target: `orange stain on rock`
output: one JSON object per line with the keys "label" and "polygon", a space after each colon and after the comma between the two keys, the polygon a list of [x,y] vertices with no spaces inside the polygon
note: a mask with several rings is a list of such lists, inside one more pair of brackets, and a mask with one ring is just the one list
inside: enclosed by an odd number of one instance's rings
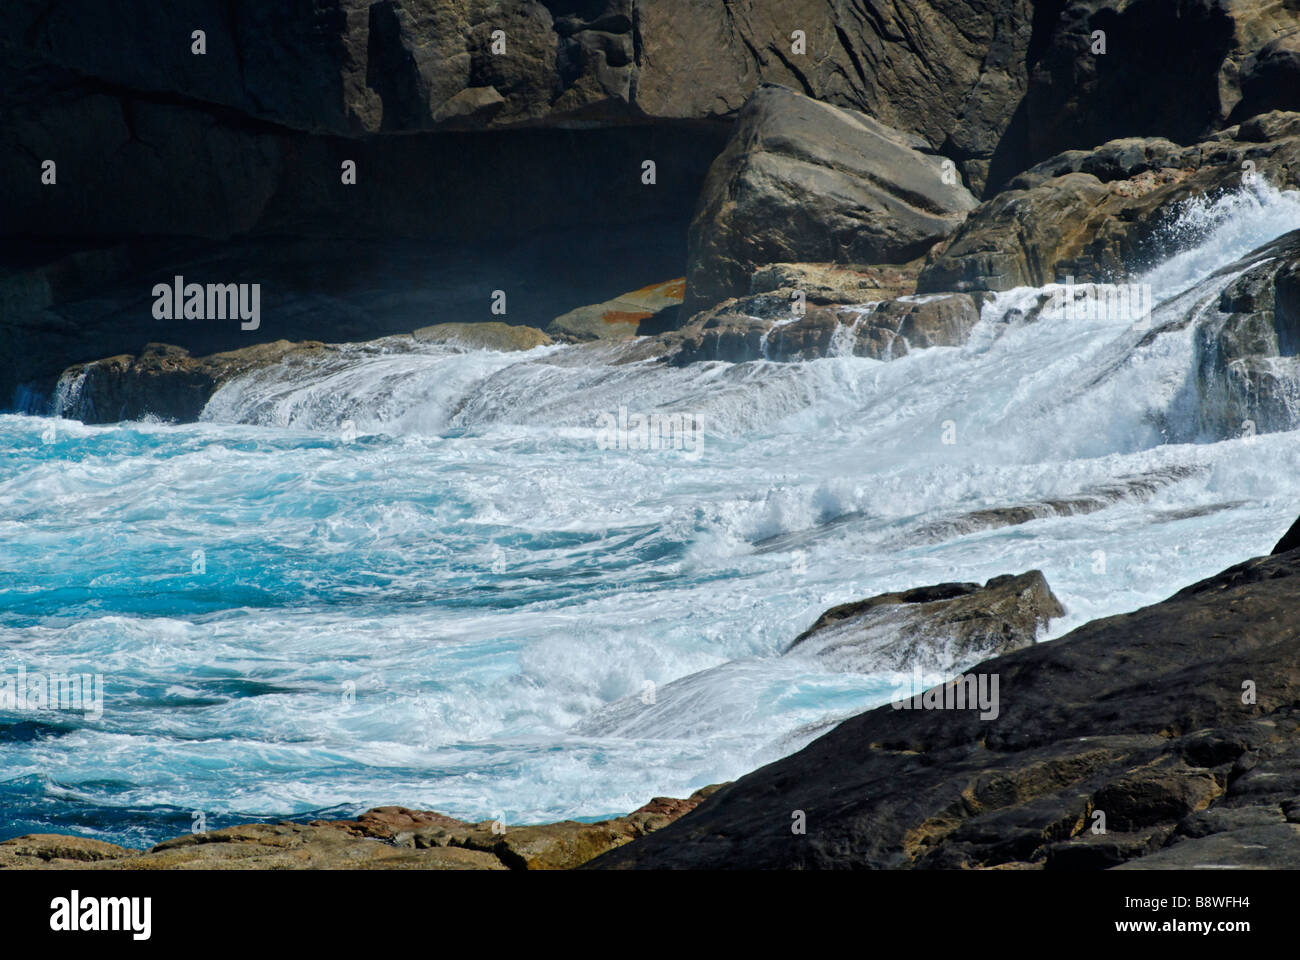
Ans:
{"label": "orange stain on rock", "polygon": [[649,285],[624,296],[651,295],[657,295],[669,299],[684,300],[685,278],[677,279]]}
{"label": "orange stain on rock", "polygon": [[654,314],[650,312],[609,311],[602,314],[602,319],[607,323],[613,324],[618,323],[638,323],[643,320],[651,318]]}

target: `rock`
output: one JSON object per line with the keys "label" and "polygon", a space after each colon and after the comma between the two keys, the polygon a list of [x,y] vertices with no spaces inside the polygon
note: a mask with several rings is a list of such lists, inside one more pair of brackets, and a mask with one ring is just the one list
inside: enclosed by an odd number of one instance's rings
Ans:
{"label": "rock", "polygon": [[[89,423],[108,423],[154,417],[177,422],[197,422],[210,397],[227,382],[241,375],[277,364],[305,364],[338,356],[344,347],[311,341],[295,342],[280,340],[202,357],[192,357],[184,348],[166,344],[148,343],[139,355],[123,355],[71,366],[61,376],[55,398],[55,414]],[[536,328],[490,321],[479,323],[445,323],[422,328],[412,333],[348,346],[352,351],[397,352],[414,350],[422,343],[440,343],[466,350],[524,351],[553,343],[547,335]]]}
{"label": "rock", "polygon": [[1294,429],[1300,394],[1300,231],[1294,231],[1217,271],[1207,284],[1217,277],[1244,270],[1219,295],[1216,301],[1197,313],[1195,323],[1196,367],[1194,384],[1201,429],[1217,436],[1235,436],[1245,432],[1263,433]]}
{"label": "rock", "polygon": [[808,307],[802,316],[794,313],[784,291],[727,301],[701,315],[674,336],[678,347],[670,361],[676,365],[704,361],[744,362],[763,359],[780,362],[801,361],[833,356],[861,356],[885,361],[900,358],[915,348],[962,345],[979,319],[979,311],[970,295],[907,297],[862,305],[839,307],[833,305]]}
{"label": "rock", "polygon": [[[121,0],[59,4],[49,0],[15,0],[0,33],[0,45],[30,54],[41,66],[75,71],[89,86],[225,108],[251,120],[342,136],[464,127],[624,123],[639,119],[711,119],[733,115],[761,80],[784,83],[822,99],[871,113],[924,136],[936,147],[950,137],[965,155],[991,158],[1025,89],[1032,22],[1030,0],[1005,0],[973,7],[962,0],[886,0],[867,14],[848,0],[790,0],[781,4],[695,0],[668,7],[622,0],[561,4],[530,1],[503,4],[474,0],[323,0],[311,9],[309,32],[293,16],[243,0],[218,17],[204,0],[186,0],[156,8],[141,18]],[[207,28],[208,54],[192,57],[189,37],[197,22]],[[807,52],[794,52],[790,33],[804,30]],[[492,49],[495,30],[504,31],[506,50]],[[237,50],[239,70],[223,69]]]}
{"label": "rock", "polygon": [[[1184,143],[1198,141],[1222,125],[1268,109],[1300,109],[1300,86],[1287,52],[1300,32],[1300,23],[1289,5],[1238,0],[1225,3],[1197,2],[1188,4],[1130,3],[1125,0],[1081,0],[1058,5],[1059,14],[1036,23],[1034,41],[1038,54],[1031,65],[1024,107],[1029,152],[1035,159],[1128,136],[1156,136]],[[1093,53],[1095,32],[1104,31],[1106,53]],[[1164,69],[1153,65],[1175,63],[1178,69]]]}
{"label": "rock", "polygon": [[34,834],[0,842],[0,869],[49,868],[81,869],[90,863],[109,860],[121,860],[140,855],[138,851],[134,851],[109,843],[89,838],[49,834]]}
{"label": "rock", "polygon": [[[1127,271],[1152,265],[1157,255],[1165,258],[1199,237],[1171,235],[1165,230],[1184,201],[1241,186],[1245,160],[1253,161],[1257,172],[1280,189],[1300,186],[1300,139],[1294,125],[1298,114],[1271,114],[1226,130],[1221,137],[1182,149],[1160,138],[1111,141],[1092,151],[1070,151],[1049,159],[1014,178],[1003,193],[976,208],[952,237],[932,250],[918,280],[918,292],[1005,290],[1020,286],[1039,286],[1072,276],[1080,281],[1109,282],[1123,278]],[[1278,136],[1260,140],[1267,131]]]}
{"label": "rock", "polygon": [[[1300,865],[1300,827],[1277,819],[1300,788],[1300,668],[1295,657],[1293,611],[1300,602],[1300,552],[1248,560],[1145,609],[1088,623],[1059,639],[1027,647],[968,668],[968,673],[1000,677],[998,718],[982,721],[975,710],[878,708],[848,720],[802,750],[731,783],[673,825],[605,854],[586,868],[959,868],[1236,867]],[[804,811],[807,833],[791,832],[791,811]],[[1093,833],[1102,813],[1106,834]],[[1242,698],[1248,679],[1256,696]]]}
{"label": "rock", "polygon": [[409,835],[416,848],[437,847],[456,847],[492,853],[513,870],[551,870],[572,869],[605,852],[663,827],[693,809],[721,786],[715,785],[695,792],[688,799],[657,798],[625,817],[593,823],[571,821],[533,826],[494,825],[491,821],[474,824],[443,820],[415,828]]}
{"label": "rock", "polygon": [[1228,831],[1182,842],[1157,851],[1139,859],[1131,859],[1117,865],[1115,869],[1128,870],[1252,869],[1293,870],[1300,859],[1300,825],[1286,823],[1270,826]]}
{"label": "rock", "polygon": [[863,672],[920,670],[953,674],[982,658],[1004,654],[1033,645],[1039,632],[1053,619],[1065,613],[1039,570],[1020,575],[991,578],[983,587],[975,583],[948,583],[885,594],[835,607],[822,614],[814,624],[795,639],[785,653],[824,658],[837,669]]}
{"label": "rock", "polygon": [[690,230],[684,318],[730,298],[748,293],[755,266],[794,261],[850,263],[907,263],[954,230],[976,201],[962,185],[946,183],[941,160],[918,152],[916,141],[860,113],[835,107],[768,83],[757,90],[742,110],[730,141],[709,171]]}
{"label": "rock", "polygon": [[301,359],[326,353],[334,349],[318,342],[292,343],[282,340],[200,358],[191,357],[186,349],[166,344],[148,343],[138,356],[122,355],[71,367],[61,377],[55,403],[55,414],[92,424],[136,420],[149,416],[181,422],[196,422],[207,402],[221,385],[241,374],[291,358]]}
{"label": "rock", "polygon": [[[693,186],[661,184],[668,220],[654,223],[609,223],[578,229],[564,223],[566,197],[553,198],[554,209],[529,209],[556,224],[503,246],[500,237],[513,235],[525,225],[506,207],[465,216],[443,203],[449,221],[439,229],[466,233],[455,245],[403,237],[384,239],[365,235],[350,239],[303,238],[294,234],[315,229],[301,219],[280,224],[287,236],[246,238],[222,243],[190,239],[130,239],[82,249],[68,243],[32,243],[0,253],[0,339],[14,347],[0,366],[0,407],[46,413],[60,374],[71,365],[110,356],[138,353],[143,343],[164,342],[185,348],[195,357],[241,349],[260,340],[363,342],[420,329],[439,319],[543,327],[575,303],[602,300],[611,289],[639,287],[646,272],[666,277],[682,267]],[[257,283],[261,290],[262,324],[256,332],[242,331],[238,321],[155,319],[152,291],[157,282],[172,283],[177,274],[192,282]],[[295,218],[337,191],[317,183],[318,193],[308,191],[285,206]],[[505,277],[508,296],[508,315],[492,315],[493,294]],[[452,177],[457,195],[475,196],[480,187]],[[598,172],[622,165],[595,152]],[[392,209],[392,226],[401,233],[404,214]],[[394,169],[388,173],[421,189],[421,183]],[[618,151],[639,151],[637,133]],[[484,227],[497,231],[494,240],[474,236]],[[480,157],[467,160],[486,182]],[[371,206],[358,201],[348,206],[358,214]],[[408,206],[419,208],[427,198],[408,197]],[[712,151],[698,163],[701,180]],[[495,173],[510,179],[514,174],[497,166]],[[566,281],[553,282],[559,270]]]}
{"label": "rock", "polygon": [[1272,552],[1274,555],[1283,554],[1295,550],[1300,549],[1300,519],[1298,519],[1288,530],[1281,540],[1276,544]]}
{"label": "rock", "polygon": [[1300,107],[1300,46],[1300,33],[1292,20],[1291,27],[1294,34],[1267,43],[1256,52],[1251,53],[1239,72],[1240,100],[1233,112],[1234,116],[1241,118],[1276,110],[1295,110]]}
{"label": "rock", "polygon": [[675,327],[684,292],[684,279],[679,278],[640,288],[599,304],[580,307],[555,318],[547,328],[547,332],[558,339],[574,342],[598,339],[625,339],[639,334],[652,333]]}
{"label": "rock", "polygon": [[853,304],[906,297],[915,293],[916,280],[924,263],[919,259],[907,265],[845,265],[826,263],[774,263],[758,267],[751,276],[749,294],[784,294],[787,301],[797,292],[802,292],[807,303],[818,304]]}
{"label": "rock", "polygon": [[534,327],[515,325],[492,321],[474,323],[444,323],[421,328],[413,332],[411,336],[419,342],[459,345],[468,349],[483,349],[501,352],[524,351],[552,344],[552,340],[546,333]]}
{"label": "rock", "polygon": [[[1108,482],[1087,487],[1075,494],[1005,506],[991,507],[964,512],[951,518],[934,520],[909,533],[905,544],[935,543],[981,530],[1018,525],[1049,517],[1080,515],[1096,512],[1121,502],[1140,502],[1149,500],[1163,489],[1200,473],[1196,468],[1175,466],[1117,478]],[[906,545],[901,541],[889,545],[900,547]]]}
{"label": "rock", "polygon": [[338,827],[284,823],[243,825],[169,840],[136,857],[106,864],[109,869],[125,868],[139,870],[172,869],[440,869],[500,870],[505,868],[495,856],[483,852],[460,849],[439,849],[417,850],[397,846],[369,837],[357,837]]}
{"label": "rock", "polygon": [[300,869],[535,870],[571,869],[602,853],[664,827],[695,808],[723,785],[715,785],[699,789],[686,799],[658,797],[626,816],[591,824],[572,821],[534,826],[505,826],[504,833],[494,829],[494,822],[471,823],[434,812],[393,806],[374,808],[351,820],[248,824],[169,839],[147,851],[130,850],[92,839],[55,835],[31,835],[0,843],[0,869],[120,869],[143,870],[184,869]]}

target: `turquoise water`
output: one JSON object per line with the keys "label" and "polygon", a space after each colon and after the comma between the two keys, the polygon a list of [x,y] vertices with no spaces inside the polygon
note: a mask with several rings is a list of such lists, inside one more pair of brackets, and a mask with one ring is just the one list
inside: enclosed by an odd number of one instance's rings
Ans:
{"label": "turquoise water", "polygon": [[[991,304],[967,347],[921,350],[890,364],[846,356],[799,364],[705,364],[677,370],[562,346],[511,355],[428,346],[413,350],[358,348],[318,364],[269,369],[223,387],[197,424],[127,423],[103,428],[42,416],[0,415],[0,672],[99,674],[105,682],[102,717],[69,710],[0,710],[0,836],[71,829],[140,847],[186,831],[200,811],[210,828],[253,819],[353,814],[374,805],[397,804],[514,823],[623,814],[657,795],[683,795],[794,751],[839,719],[887,699],[899,676],[887,671],[844,673],[782,650],[828,606],[887,590],[1041,568],[1068,611],[1049,637],[1095,617],[1135,608],[1270,547],[1299,511],[1300,448],[1293,433],[1222,438],[1197,432],[1186,389],[1193,359],[1190,330],[1144,343],[1126,321],[1004,323],[1035,292],[1015,290]],[[1237,201],[1196,252],[1154,274],[1162,300],[1300,221],[1296,198],[1277,194]],[[1122,495],[1105,510],[996,529],[926,533],[970,510],[1071,495],[1136,476],[1162,477],[1153,494]],[[601,449],[599,418],[618,410],[690,413],[705,425],[698,451]],[[1166,313],[1213,294],[1199,287]]]}

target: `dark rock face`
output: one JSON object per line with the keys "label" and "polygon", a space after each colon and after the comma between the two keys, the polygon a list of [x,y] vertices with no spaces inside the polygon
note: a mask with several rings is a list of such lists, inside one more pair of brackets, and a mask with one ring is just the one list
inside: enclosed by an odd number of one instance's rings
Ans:
{"label": "dark rock face", "polygon": [[[438,168],[438,148],[386,134],[579,129],[649,124],[683,138],[700,126],[724,127],[762,80],[781,82],[829,102],[866,111],[940,148],[953,136],[957,158],[992,156],[1024,85],[1029,0],[998,0],[972,9],[962,0],[893,0],[869,16],[848,0],[800,0],[799,4],[700,0],[668,5],[612,0],[581,3],[469,0],[296,0],[287,11],[251,1],[184,0],[142,12],[126,0],[14,0],[0,19],[0,93],[9,109],[0,146],[0,172],[8,182],[0,228],[6,235],[231,236],[304,214],[328,235],[355,236],[367,214],[395,234],[428,207],[427,194],[453,205],[467,194],[448,179],[472,170],[495,176],[490,189],[469,191],[480,207],[497,197],[515,207],[548,199],[511,176],[563,148],[563,139],[491,141],[491,152],[452,171]],[[591,178],[611,164],[593,161],[556,165],[544,182]],[[358,182],[350,197],[339,186],[339,166],[347,158],[358,162]],[[40,184],[40,161],[59,162],[59,189]],[[672,163],[667,151],[641,148],[635,159]],[[526,230],[552,221],[549,210],[528,211]],[[195,29],[206,31],[207,53],[191,53]],[[796,28],[806,33],[807,53],[792,52]],[[600,206],[615,211],[627,196]]]}
{"label": "dark rock face", "polygon": [[1300,518],[1288,530],[1281,540],[1277,543],[1272,551],[1273,555],[1277,555],[1287,553],[1300,548]]}
{"label": "dark rock face", "polygon": [[923,145],[859,113],[830,106],[770,83],[760,88],[745,105],[729,143],[710,169],[690,231],[686,295],[682,310],[686,318],[723,300],[748,293],[755,266],[790,261],[819,261],[845,263],[907,263],[954,230],[976,201],[958,182],[954,166],[946,176],[940,160],[914,149]]}
{"label": "dark rock face", "polygon": [[1020,286],[1038,286],[1071,276],[1081,281],[1105,282],[1116,280],[1135,267],[1150,265],[1158,251],[1168,257],[1175,246],[1198,238],[1169,236],[1166,230],[1182,201],[1239,187],[1250,160],[1257,174],[1282,189],[1300,185],[1300,114],[1274,113],[1257,117],[1198,145],[1183,148],[1161,138],[1134,138],[1107,143],[1093,150],[1068,152],[1049,159],[1012,179],[1005,191],[977,208],[949,240],[934,247],[918,280],[918,292],[1005,290]]}
{"label": "dark rock face", "polygon": [[[1014,866],[1053,869],[1133,867],[1288,865],[1300,863],[1300,818],[1295,808],[1300,760],[1300,681],[1294,613],[1300,603],[1300,553],[1291,552],[1242,563],[1150,607],[1087,624],[1064,637],[980,663],[968,673],[1000,677],[1000,712],[988,721],[970,709],[896,709],[890,704],[848,720],[801,751],[730,784],[673,826],[592,861],[591,868],[969,868]],[[791,831],[799,811],[806,817],[806,834]]]}
{"label": "dark rock face", "polygon": [[229,353],[199,358],[191,357],[185,349],[172,345],[148,343],[139,356],[121,355],[72,367],[64,373],[55,403],[55,414],[93,424],[138,420],[148,416],[183,422],[196,421],[210,397],[224,382],[246,371],[278,362],[290,356],[307,356],[331,349],[320,343],[293,344],[281,340]]}
{"label": "dark rock face", "polygon": [[[1072,148],[1088,148],[1120,137],[1162,137],[1181,143],[1194,143],[1227,122],[1238,121],[1271,109],[1300,110],[1300,86],[1295,83],[1294,43],[1300,36],[1300,21],[1294,4],[1195,0],[1170,4],[1163,0],[1076,0],[1040,5],[1041,27],[1034,39],[1036,56],[1030,67],[1025,109],[1029,154],[1037,160]],[[1105,53],[1095,52],[1098,30],[1104,34]]]}
{"label": "dark rock face", "polygon": [[1033,645],[1040,630],[1065,612],[1039,570],[1020,575],[991,578],[983,587],[976,583],[948,583],[891,593],[841,605],[826,611],[811,627],[795,639],[786,653],[818,657],[834,663],[838,669],[859,671],[908,670],[938,671],[950,674],[986,656],[997,656]]}
{"label": "dark rock face", "polygon": [[1256,432],[1272,432],[1295,427],[1300,410],[1300,231],[1293,232],[1249,255],[1226,270],[1235,270],[1254,263],[1222,291],[1215,309],[1202,316],[1197,328],[1198,376],[1197,384],[1203,418],[1222,432],[1244,428]]}
{"label": "dark rock face", "polygon": [[[904,120],[937,146],[956,129],[968,153],[989,156],[1024,89],[1031,6],[1027,0],[969,3],[964,0],[888,0],[867,11],[846,0],[801,0],[776,4],[752,0],[690,0],[670,5],[621,0],[492,2],[477,0],[295,0],[289,12],[247,1],[186,0],[142,12],[123,1],[55,3],[50,0],[17,0],[8,7],[3,40],[32,50],[44,62],[73,69],[96,84],[218,105],[260,120],[302,130],[350,134],[471,126],[566,125],[640,118],[706,118],[733,114],[761,80],[784,83],[824,100],[866,110],[895,125]],[[190,34],[197,27],[208,31],[207,57],[190,55]],[[797,53],[791,33],[802,29],[807,50]],[[505,52],[493,45],[496,30],[504,31]],[[239,69],[225,68],[237,50]]]}

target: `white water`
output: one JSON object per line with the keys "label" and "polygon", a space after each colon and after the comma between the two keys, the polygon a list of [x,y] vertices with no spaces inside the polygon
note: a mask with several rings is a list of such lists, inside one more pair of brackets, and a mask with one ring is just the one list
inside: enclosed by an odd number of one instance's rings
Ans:
{"label": "white water", "polygon": [[[1263,190],[1188,214],[1204,241],[1143,278],[1165,302],[1145,324],[1119,320],[1003,322],[1044,291],[1015,290],[995,298],[965,347],[916,351],[889,363],[841,356],[807,363],[611,364],[600,351],[553,347],[524,354],[355,348],[325,362],[258,371],[215,394],[198,426],[59,424],[56,444],[38,442],[48,419],[0,417],[0,567],[17,577],[0,595],[3,636],[31,664],[99,667],[117,694],[102,720],[50,739],[0,744],[6,782],[35,809],[37,796],[104,809],[198,809],[246,818],[395,803],[520,822],[626,812],[656,794],[682,795],[795,750],[831,722],[888,698],[894,673],[836,673],[815,659],[780,652],[828,606],[884,591],[1041,569],[1068,611],[1050,637],[1096,617],[1133,609],[1269,548],[1300,510],[1300,453],[1295,432],[1195,443],[1185,388],[1194,361],[1191,326],[1138,345],[1147,330],[1205,304],[1229,278],[1197,287],[1206,275],[1300,223],[1300,197]],[[623,407],[635,413],[692,412],[705,424],[702,453],[600,449],[598,419]],[[1155,474],[1154,492],[1128,494],[1101,511],[961,534],[960,517],[973,510],[1061,498]],[[112,836],[168,836],[124,815]],[[191,551],[206,550],[208,574],[190,575]],[[341,705],[343,683],[355,684],[356,704]]]}

